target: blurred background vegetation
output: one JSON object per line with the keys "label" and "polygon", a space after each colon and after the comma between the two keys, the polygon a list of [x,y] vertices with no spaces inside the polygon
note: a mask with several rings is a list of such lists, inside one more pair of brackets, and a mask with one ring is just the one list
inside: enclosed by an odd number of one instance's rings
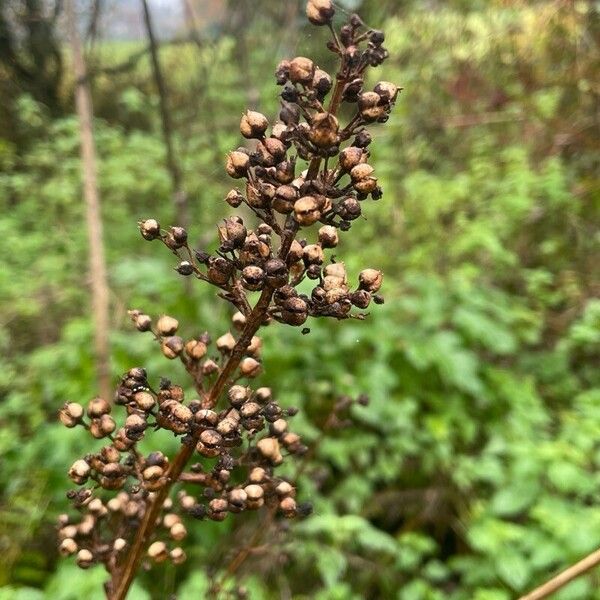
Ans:
{"label": "blurred background vegetation", "polygon": [[[376,76],[405,87],[389,124],[374,131],[373,161],[386,193],[338,248],[352,273],[368,265],[384,269],[386,305],[375,308],[366,323],[312,322],[310,336],[282,326],[265,330],[265,381],[285,404],[303,408],[295,425],[308,441],[317,439],[335,393],[369,393],[372,404],[355,410],[355,427],[326,435],[300,482],[299,495],[314,502],[315,512],[251,557],[240,573],[253,599],[509,600],[599,547],[600,535],[600,2],[561,0],[339,0],[342,7],[359,11],[370,25],[384,30],[391,57]],[[30,0],[0,2],[0,344],[3,357],[0,382],[0,600],[101,598],[102,569],[82,572],[56,556],[54,519],[66,509],[66,468],[90,441],[56,424],[56,413],[65,400],[87,401],[96,391],[90,314],[78,126],[73,103],[74,78],[59,3]],[[166,225],[175,222],[171,182],[166,166],[158,102],[138,1],[88,0],[79,3],[94,105],[103,221],[110,285],[112,378],[135,364],[184,382],[183,373],[156,353],[150,340],[131,331],[126,309],[178,315],[188,335],[225,328],[229,313],[210,288],[182,284],[167,253],[140,239],[136,220],[153,215]],[[238,121],[247,105],[276,116],[278,90],[271,75],[280,57],[316,55],[322,68],[334,66],[324,47],[326,31],[306,26],[301,0],[195,0],[197,21],[187,20],[183,2],[151,0],[173,123],[176,156],[182,168],[194,243],[205,248],[215,244],[214,224],[231,210],[221,199],[230,187],[222,168],[226,151],[239,144]],[[131,598],[202,598],[208,580],[252,534],[254,517],[242,515],[220,523],[196,523],[189,546],[190,559],[183,568],[161,568],[141,577]],[[600,572],[576,580],[554,597],[560,600],[600,598]]]}

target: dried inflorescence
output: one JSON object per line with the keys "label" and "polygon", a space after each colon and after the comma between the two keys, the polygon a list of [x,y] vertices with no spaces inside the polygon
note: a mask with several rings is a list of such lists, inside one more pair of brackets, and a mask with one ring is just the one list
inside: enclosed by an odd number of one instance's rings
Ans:
{"label": "dried inflorescence", "polygon": [[[137,330],[153,334],[165,358],[181,360],[193,382],[194,398],[186,400],[183,388],[165,379],[150,382],[144,368],[132,368],[121,378],[112,403],[97,397],[85,409],[77,403],[66,403],[59,416],[66,427],[85,426],[94,438],[106,440],[106,445],[73,463],[68,476],[81,488],[68,494],[82,515],[78,523],[63,515],[59,532],[61,553],[76,554],[80,567],[103,561],[112,577],[106,588],[110,598],[124,599],[142,555],[158,563],[169,558],[176,564],[186,560],[184,551],[177,544],[187,535],[182,516],[221,521],[229,514],[266,507],[287,517],[308,514],[309,506],[296,502],[294,483],[277,476],[275,470],[288,455],[303,455],[307,449],[300,437],[289,429],[288,420],[296,411],[280,407],[269,388],[251,386],[249,382],[262,372],[260,328],[274,321],[302,327],[309,317],[362,318],[371,302],[380,303],[381,271],[364,268],[352,286],[344,264],[326,255],[362,213],[366,199],[379,200],[383,194],[368,158],[372,138],[365,126],[386,121],[400,90],[392,83],[380,82],[371,90],[363,89],[366,68],[379,65],[387,56],[382,32],[367,28],[356,14],[336,33],[333,27],[334,8],[330,0],[309,0],[306,11],[311,24],[328,26],[333,36],[327,47],[338,55],[340,66],[334,78],[303,56],[281,62],[276,69],[277,84],[282,86],[280,119],[271,126],[263,114],[249,110],[242,115],[239,130],[248,143],[228,153],[225,168],[230,177],[244,181],[244,187],[231,189],[224,200],[233,208],[247,205],[255,219],[251,229],[240,216],[230,216],[218,227],[219,247],[214,253],[189,246],[187,231],[177,225],[164,230],[154,218],[138,223],[145,240],[159,240],[178,257],[176,272],[208,282],[220,289],[219,295],[235,307],[230,330],[213,340],[207,332],[193,339],[180,336],[178,320],[166,315],[156,319],[136,309],[129,313]],[[182,439],[181,450],[171,461],[158,450],[146,455],[139,450],[139,442],[161,428]],[[110,414],[114,405],[124,407],[125,419],[118,425]],[[344,126],[336,114],[343,103],[350,115]],[[303,294],[297,287],[305,280],[312,282],[312,291]],[[176,483],[184,486],[174,497],[169,494]],[[101,490],[117,493],[107,500]],[[333,410],[350,405],[347,398]],[[301,161],[309,163],[304,171],[298,167]],[[200,461],[188,467],[194,456]],[[188,491],[194,485],[200,493]]]}

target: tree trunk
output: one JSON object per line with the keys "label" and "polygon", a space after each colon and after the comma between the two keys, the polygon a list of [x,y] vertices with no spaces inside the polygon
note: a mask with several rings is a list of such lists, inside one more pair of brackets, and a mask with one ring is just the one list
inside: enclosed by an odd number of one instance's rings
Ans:
{"label": "tree trunk", "polygon": [[147,0],[142,0],[144,19],[150,50],[154,79],[158,91],[162,133],[166,149],[166,165],[171,180],[177,225],[187,228],[189,224],[187,196],[183,186],[182,175],[175,154],[173,140],[173,128],[168,105],[167,90],[160,64],[157,44]]}
{"label": "tree trunk", "polygon": [[86,210],[86,220],[89,248],[89,271],[92,299],[92,315],[94,327],[95,355],[98,386],[101,396],[107,400],[111,399],[109,357],[109,294],[104,253],[102,220],[100,208],[100,199],[98,190],[95,147],[93,135],[93,110],[84,57],[77,27],[74,0],[68,0],[66,9],[73,64],[76,81],[75,100],[80,129],[80,141],[83,187]]}

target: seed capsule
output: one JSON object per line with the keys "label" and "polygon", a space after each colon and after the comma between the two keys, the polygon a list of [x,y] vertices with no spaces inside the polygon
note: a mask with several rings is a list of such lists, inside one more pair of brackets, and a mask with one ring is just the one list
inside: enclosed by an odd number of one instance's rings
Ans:
{"label": "seed capsule", "polygon": [[149,546],[147,553],[149,557],[153,560],[158,563],[162,562],[168,557],[167,548],[165,543],[161,541],[156,541]]}
{"label": "seed capsule", "polygon": [[360,288],[369,292],[373,293],[377,292],[381,288],[382,280],[383,276],[381,272],[375,269],[366,269],[361,271],[359,275],[359,280]]}
{"label": "seed capsule", "polygon": [[167,315],[162,315],[159,319],[157,323],[157,331],[159,335],[164,336],[171,336],[175,334],[179,326],[179,322],[174,318]]}
{"label": "seed capsule", "polygon": [[261,365],[258,361],[251,357],[245,357],[241,362],[239,368],[240,371],[243,376],[251,378],[255,377],[259,375],[262,369]]}
{"label": "seed capsule", "polygon": [[84,413],[84,409],[80,404],[71,402],[65,404],[59,413],[59,419],[63,425],[70,428],[74,427],[81,422]]}
{"label": "seed capsule", "polygon": [[280,464],[283,460],[280,450],[279,441],[275,438],[271,438],[270,437],[261,439],[257,444],[257,447],[260,453],[267,459],[275,465]]}
{"label": "seed capsule", "polygon": [[90,418],[99,418],[103,415],[110,413],[111,407],[109,403],[105,400],[101,398],[95,398],[90,401],[88,405],[87,413]]}
{"label": "seed capsule", "polygon": [[92,564],[93,560],[93,554],[89,550],[85,549],[81,549],[77,554],[77,564],[80,568],[85,569],[89,568]]}
{"label": "seed capsule", "polygon": [[158,238],[160,235],[160,226],[158,222],[154,219],[148,219],[140,222],[139,225],[140,231],[145,240],[151,241]]}
{"label": "seed capsule", "polygon": [[268,121],[265,115],[259,112],[249,110],[244,113],[241,119],[240,126],[240,131],[243,136],[248,139],[259,138],[263,136],[268,126]]}
{"label": "seed capsule", "polygon": [[246,176],[250,165],[250,161],[249,157],[246,153],[239,151],[233,151],[228,153],[226,163],[226,172],[233,178],[240,178]]}
{"label": "seed capsule", "polygon": [[312,81],[314,74],[315,67],[313,61],[304,57],[297,57],[289,62],[289,79],[294,83],[308,84]]}
{"label": "seed capsule", "polygon": [[321,218],[321,214],[319,210],[319,203],[313,196],[304,196],[295,202],[294,207],[294,213],[296,221],[303,226],[310,226]]}
{"label": "seed capsule", "polygon": [[74,554],[78,551],[78,546],[74,539],[70,538],[65,538],[67,539],[63,539],[59,547],[59,551],[62,556],[69,556]]}
{"label": "seed capsule", "polygon": [[330,23],[335,13],[335,9],[331,0],[308,0],[306,7],[306,14],[309,21],[314,25],[321,26]]}

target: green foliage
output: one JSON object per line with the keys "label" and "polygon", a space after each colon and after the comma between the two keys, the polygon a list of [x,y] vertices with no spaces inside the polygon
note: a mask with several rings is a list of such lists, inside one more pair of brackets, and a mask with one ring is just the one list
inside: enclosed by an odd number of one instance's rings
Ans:
{"label": "green foliage", "polygon": [[[581,3],[557,11],[554,2],[504,8],[497,3],[450,3],[432,13],[415,2],[404,7],[365,3],[381,24],[393,57],[381,76],[405,86],[389,128],[373,145],[373,162],[387,194],[379,205],[366,205],[366,218],[341,244],[351,274],[366,262],[384,269],[386,305],[374,308],[367,322],[310,324],[310,336],[279,328],[267,329],[264,336],[265,380],[287,404],[302,407],[295,426],[308,442],[320,441],[297,494],[315,503],[315,515],[295,525],[277,548],[248,560],[244,581],[251,598],[449,600],[509,600],[595,549],[600,538],[600,450],[600,302],[597,298],[599,223],[598,131],[593,119],[592,75],[599,63],[597,12]],[[73,116],[52,120],[43,108],[24,95],[18,103],[18,125],[30,143],[22,149],[0,140],[0,296],[2,300],[0,344],[6,362],[0,376],[0,545],[5,557],[0,573],[0,600],[94,598],[101,592],[101,571],[80,572],[47,551],[54,546],[53,519],[64,508],[65,468],[85,443],[75,432],[65,432],[53,421],[64,400],[84,400],[95,393],[85,274],[87,258],[79,175],[77,124]],[[187,288],[172,270],[172,260],[136,235],[135,221],[152,214],[168,225],[174,213],[146,62],[127,79],[98,78],[94,92],[100,117],[95,124],[113,309],[113,375],[135,364],[146,364],[151,373],[183,379],[183,374],[153,351],[151,340],[130,331],[125,312],[129,307],[177,314],[191,335],[209,327],[214,334],[228,317],[205,287]],[[274,109],[271,84],[263,74],[272,70],[273,50],[254,42],[250,71],[238,62],[241,41],[226,36],[201,51],[191,45],[163,50],[178,123],[177,150],[182,159],[197,245],[213,244],[206,228],[227,212],[220,199],[228,188],[220,168],[225,149],[238,143],[235,128],[246,99],[241,94],[250,81],[267,112]],[[231,545],[247,538],[254,524],[245,519],[193,527],[189,563],[175,575],[167,569],[142,578],[133,598],[204,597],[210,574],[231,560]],[[371,404],[354,412],[357,427],[320,434],[335,391],[370,393]],[[597,574],[572,582],[556,596],[560,600],[600,598]],[[120,63],[133,48],[102,46],[102,60]],[[257,16],[245,34],[255,42],[266,22]],[[299,54],[318,43],[314,37],[297,42]]]}

